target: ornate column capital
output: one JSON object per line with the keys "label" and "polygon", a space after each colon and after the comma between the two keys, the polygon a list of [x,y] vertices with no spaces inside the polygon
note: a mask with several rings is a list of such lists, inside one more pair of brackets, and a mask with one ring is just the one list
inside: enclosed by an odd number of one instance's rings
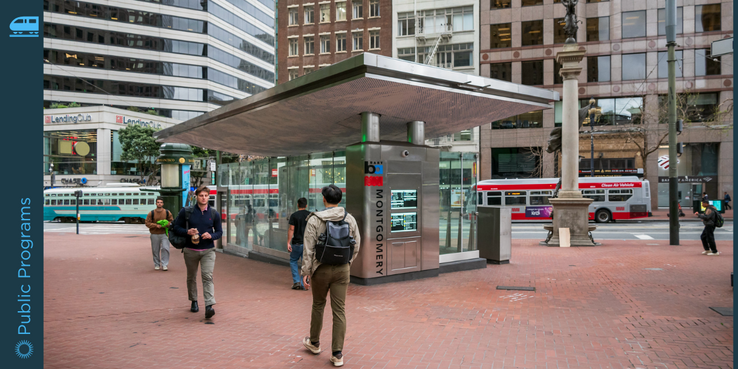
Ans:
{"label": "ornate column capital", "polygon": [[579,64],[586,54],[586,50],[580,50],[578,44],[567,44],[562,51],[558,52],[556,56],[556,61],[561,65],[560,74],[565,80],[576,79],[580,74],[583,68],[579,66]]}

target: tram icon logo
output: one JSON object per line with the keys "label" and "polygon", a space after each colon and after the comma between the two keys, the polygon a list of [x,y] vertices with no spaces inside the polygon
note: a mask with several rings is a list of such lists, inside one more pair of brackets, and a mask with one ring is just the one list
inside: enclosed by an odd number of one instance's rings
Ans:
{"label": "tram icon logo", "polygon": [[39,37],[39,16],[22,16],[14,19],[9,25],[9,27],[12,32],[8,37]]}
{"label": "tram icon logo", "polygon": [[371,174],[382,175],[383,173],[383,165],[379,164],[382,162],[365,162],[365,174]]}

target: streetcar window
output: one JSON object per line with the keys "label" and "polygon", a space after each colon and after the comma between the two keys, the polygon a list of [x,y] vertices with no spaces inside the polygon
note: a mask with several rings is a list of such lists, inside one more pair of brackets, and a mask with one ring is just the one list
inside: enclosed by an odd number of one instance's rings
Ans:
{"label": "streetcar window", "polygon": [[112,206],[113,205],[117,205],[117,199],[113,198],[111,201]]}
{"label": "streetcar window", "polygon": [[505,205],[526,205],[526,191],[505,191]]}
{"label": "streetcar window", "polygon": [[90,200],[88,199],[84,199],[83,201],[83,205],[90,205]]}
{"label": "streetcar window", "polygon": [[45,205],[50,205],[50,200],[48,199],[45,200]]}
{"label": "streetcar window", "polygon": [[530,196],[530,205],[549,205],[549,197],[547,196]]}
{"label": "streetcar window", "polygon": [[126,203],[126,205],[131,205],[132,203],[132,199],[125,199]]}
{"label": "streetcar window", "polygon": [[82,194],[85,196],[89,196],[92,194],[86,193]]}
{"label": "streetcar window", "polygon": [[139,205],[139,199],[133,199],[133,205]]}
{"label": "streetcar window", "polygon": [[156,200],[152,198],[149,198],[148,201],[148,205],[155,205],[155,202]]}
{"label": "streetcar window", "polygon": [[487,192],[487,205],[502,205],[502,201],[501,192]]}
{"label": "streetcar window", "polygon": [[51,205],[56,205],[57,200],[55,199],[53,200],[51,200]]}
{"label": "streetcar window", "polygon": [[583,197],[593,199],[594,202],[604,202],[605,200],[605,190],[583,190],[582,193],[583,193]]}
{"label": "streetcar window", "polygon": [[621,189],[619,190],[608,190],[608,197],[609,201],[616,202],[623,202],[628,200],[629,198],[633,196],[633,191],[629,189]]}
{"label": "streetcar window", "polygon": [[478,205],[484,205],[483,202],[483,195],[480,191],[480,193],[478,193]]}
{"label": "streetcar window", "polygon": [[76,205],[76,200],[74,199],[72,199],[70,203],[72,205]]}
{"label": "streetcar window", "polygon": [[104,198],[104,205],[109,205],[111,204],[111,200],[110,198],[106,198],[105,200]]}
{"label": "streetcar window", "polygon": [[131,196],[134,194],[130,193],[126,193],[127,196]]}

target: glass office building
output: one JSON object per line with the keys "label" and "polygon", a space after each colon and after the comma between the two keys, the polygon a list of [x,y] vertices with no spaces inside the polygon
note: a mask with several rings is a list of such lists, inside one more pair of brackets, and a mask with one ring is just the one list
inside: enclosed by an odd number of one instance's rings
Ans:
{"label": "glass office building", "polygon": [[74,102],[83,106],[106,105],[124,109],[153,112],[158,115],[185,121],[235,100],[242,99],[272,87],[275,80],[275,2],[271,0],[189,0],[87,1],[44,0],[44,104],[46,108],[64,106]]}

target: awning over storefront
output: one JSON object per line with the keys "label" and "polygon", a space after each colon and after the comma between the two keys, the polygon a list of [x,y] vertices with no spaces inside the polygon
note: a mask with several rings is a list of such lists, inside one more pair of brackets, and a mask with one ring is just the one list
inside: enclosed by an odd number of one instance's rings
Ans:
{"label": "awning over storefront", "polygon": [[472,75],[387,57],[364,53],[233,103],[157,133],[158,141],[184,143],[234,153],[268,156],[288,156],[342,149],[361,140],[361,112],[380,113],[381,140],[406,141],[408,121],[425,121],[425,138],[438,137],[527,112],[551,108],[550,102],[559,100],[558,92]]}

